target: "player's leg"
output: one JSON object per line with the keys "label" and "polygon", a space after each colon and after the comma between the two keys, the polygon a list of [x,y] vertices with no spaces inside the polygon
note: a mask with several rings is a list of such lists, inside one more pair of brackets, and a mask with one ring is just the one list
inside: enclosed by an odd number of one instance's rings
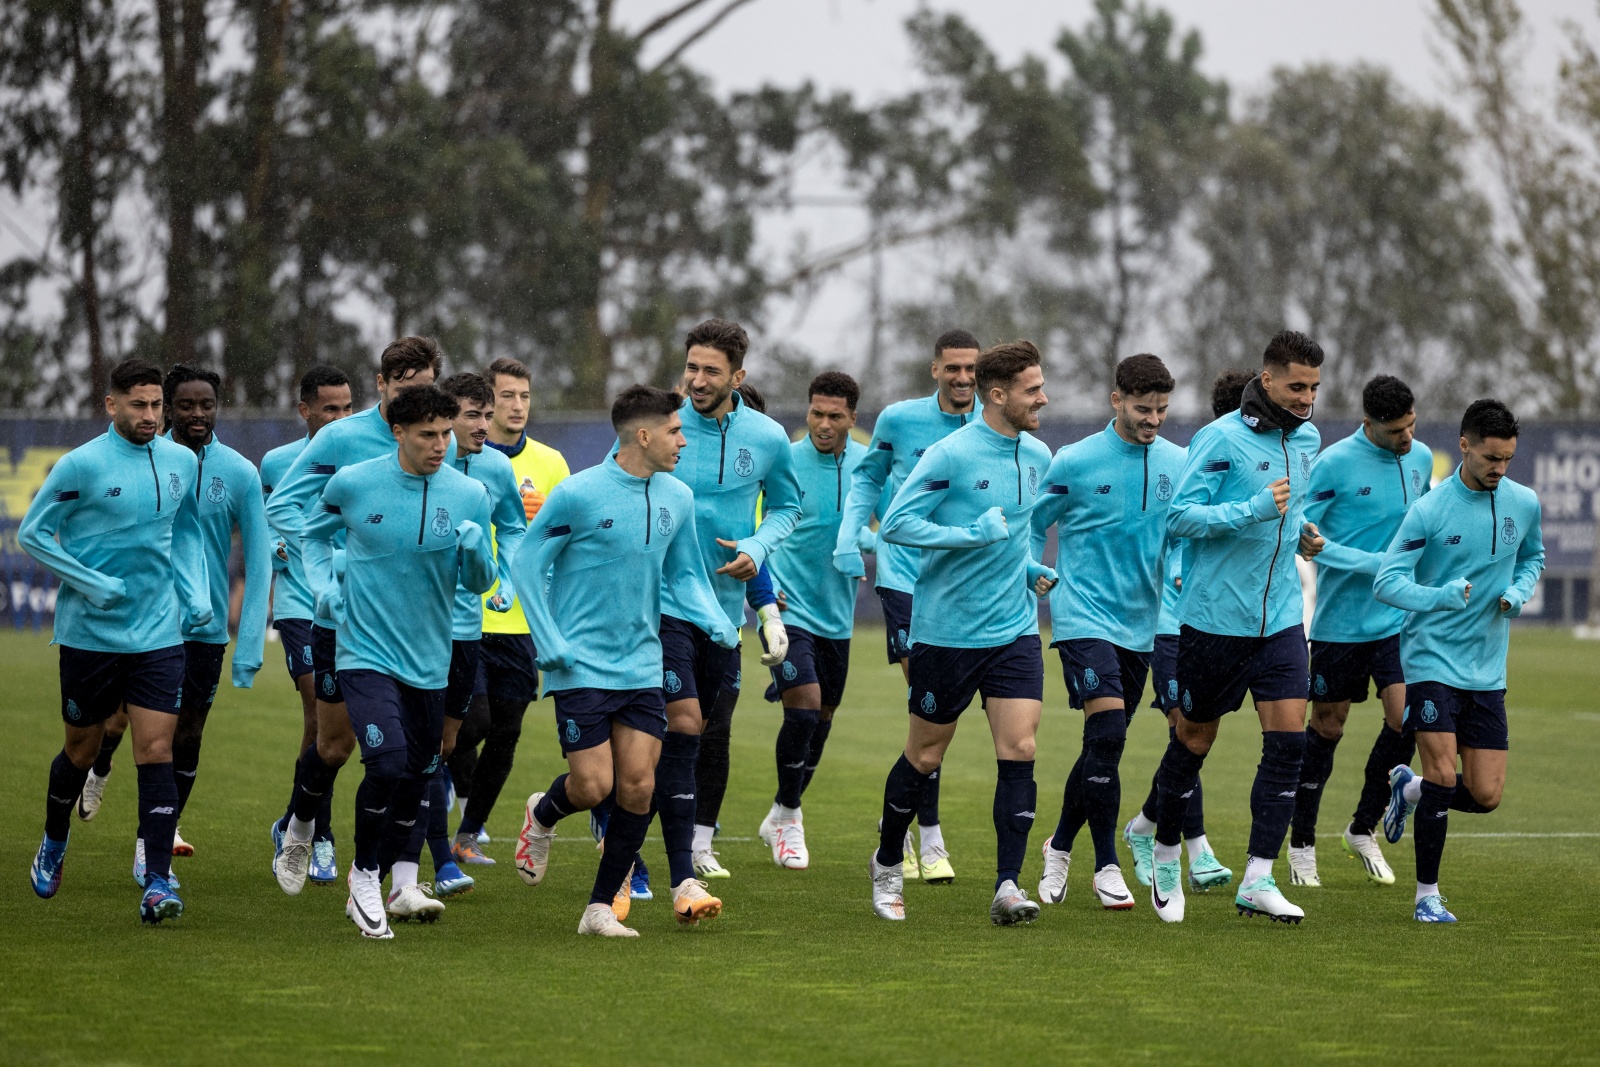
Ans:
{"label": "player's leg", "polygon": [[[172,844],[177,822],[178,789],[173,775],[172,744],[176,729],[178,708],[169,696],[159,708],[142,707],[134,701],[158,695],[154,686],[142,693],[130,677],[127,708],[139,789],[139,836],[143,846],[141,919],[153,923],[182,915],[183,903],[177,897],[171,873]],[[181,687],[181,649],[177,650],[170,664],[155,668],[162,675],[170,670],[173,682]]]}
{"label": "player's leg", "polygon": [[[625,711],[612,721],[609,751],[612,761],[610,772],[614,799],[601,856],[589,900],[579,924],[579,934],[622,937],[638,936],[637,931],[622,926],[629,898],[628,879],[649,824],[656,764],[659,758],[664,724],[657,721],[643,724],[636,719],[641,712],[664,716],[664,705],[657,690],[648,695],[631,693],[652,707]],[[694,922],[715,912],[704,906],[697,917],[691,907],[689,916],[680,915],[680,920]]]}
{"label": "player's leg", "polygon": [[476,770],[479,760],[479,748],[488,734],[490,715],[488,696],[486,692],[474,694],[466,716],[457,734],[455,746],[447,764],[459,812],[464,815],[476,782]]}
{"label": "player's leg", "polygon": [[696,676],[696,628],[684,621],[663,615],[660,628],[663,657],[663,687],[666,703],[667,727],[656,772],[654,804],[658,813],[670,871],[670,884],[674,887],[697,878],[693,861],[693,850],[696,796],[696,767],[703,725],[700,697]]}
{"label": "player's leg", "polygon": [[[943,837],[940,817],[941,771],[936,767],[925,784],[916,820],[920,836],[920,849],[914,847],[908,830],[904,848],[903,878],[919,879],[923,865],[934,872],[933,884],[943,884],[953,881],[955,875]],[[909,688],[911,646],[909,640],[913,600],[910,593],[878,587],[876,591],[884,614],[888,661],[898,665]]]}
{"label": "player's leg", "polygon": [[766,691],[767,700],[780,700],[784,716],[775,741],[776,788],[773,806],[758,828],[758,837],[771,848],[774,864],[789,869],[805,869],[809,863],[802,822],[801,804],[813,738],[821,719],[822,695],[817,666],[818,638],[804,629],[790,626],[787,658],[771,669],[772,683]]}
{"label": "player's leg", "polygon": [[[281,850],[282,841],[293,813],[305,753],[316,744],[317,726],[316,676],[311,622],[298,619],[281,619],[274,622],[284,648],[286,668],[300,698],[302,713],[302,733],[297,750],[291,793],[282,816],[273,823],[271,832],[275,855]],[[314,844],[309,880],[317,884],[332,884],[338,876],[331,822],[331,789],[314,818]]]}
{"label": "player's leg", "polygon": [[1308,887],[1321,887],[1315,848],[1317,819],[1325,785],[1331,775],[1335,751],[1342,737],[1351,704],[1348,700],[1311,702],[1309,719],[1305,727],[1305,748],[1290,826],[1289,866],[1291,884]]}
{"label": "player's leg", "polygon": [[59,646],[60,711],[64,729],[64,745],[52,762],[49,770],[43,838],[30,870],[30,881],[36,894],[43,898],[52,898],[59,889],[71,826],[71,817],[103,742],[107,720],[118,713],[127,665],[125,657]]}
{"label": "player's leg", "polygon": [[1449,811],[1458,788],[1457,759],[1457,738],[1454,730],[1426,729],[1415,733],[1422,771],[1421,777],[1408,785],[1415,786],[1415,820],[1413,830],[1416,872],[1415,919],[1425,922],[1454,922],[1455,918],[1445,907],[1439,888],[1439,874],[1448,828]]}
{"label": "player's leg", "polygon": [[[291,838],[308,845],[316,835],[319,813],[331,804],[334,784],[340,769],[355,749],[356,742],[336,665],[336,631],[313,625],[311,631],[314,666],[315,713],[317,722],[316,742],[303,753],[297,770],[294,800],[274,868]],[[289,882],[279,881],[286,890],[298,893],[304,882],[297,871],[299,851],[297,847],[297,860],[288,867]],[[311,852],[307,851],[306,863],[309,868]]]}
{"label": "player's leg", "polygon": [[510,635],[493,634],[485,636],[483,646],[483,672],[487,695],[487,721],[482,751],[473,775],[473,787],[458,830],[458,839],[469,834],[475,839],[483,829],[512,770],[527,706],[538,698],[539,679],[532,640],[527,634]]}
{"label": "player's leg", "polygon": [[[177,815],[180,820],[186,807],[197,777],[203,732],[218,689],[227,645],[186,642],[182,701],[172,746],[174,775],[178,793]],[[174,856],[192,856],[194,850],[175,829],[173,849]]]}
{"label": "player's leg", "polygon": [[[448,790],[442,770],[428,777],[416,825],[399,862],[418,863],[425,842],[435,873],[432,889],[435,896],[444,899],[470,892],[475,886],[475,879],[461,871],[453,854],[449,833],[450,816]],[[441,767],[449,760],[474,697],[477,679],[480,647],[478,641],[454,641],[444,700],[443,730],[439,752]],[[401,876],[413,873],[409,867],[400,871]],[[403,877],[396,876],[391,885],[399,885]]]}
{"label": "player's leg", "polygon": [[[1032,634],[1020,636],[1003,649],[995,650],[979,668],[976,676],[995,747],[997,763],[997,780],[992,810],[997,842],[995,891],[990,910],[991,921],[998,926],[1032,922],[1039,915],[1039,907],[1019,885],[1029,837],[1035,818],[1037,790],[1034,774],[1036,738],[1042,709],[1043,667],[1039,636]],[[1109,821],[1114,833],[1115,814]]]}
{"label": "player's leg", "polygon": [[[398,687],[406,750],[405,772],[391,795],[389,814],[379,855],[380,873],[391,874],[391,888],[385,902],[389,916],[402,922],[414,917],[425,923],[438,918],[445,906],[419,884],[420,845],[428,834],[427,799],[441,772],[448,689],[420,689],[401,683]],[[475,662],[467,673],[469,690],[476,673]]]}
{"label": "player's leg", "polygon": [[1395,636],[1377,643],[1372,662],[1372,675],[1383,709],[1383,720],[1366,761],[1363,784],[1356,808],[1342,838],[1346,851],[1362,861],[1367,877],[1378,884],[1389,885],[1395,882],[1394,872],[1382,854],[1375,831],[1390,797],[1389,774],[1394,767],[1410,764],[1415,752],[1415,737],[1403,730],[1406,689],[1399,661],[1399,637]]}
{"label": "player's leg", "polygon": [[114,756],[123,739],[128,723],[125,709],[119,708],[103,725],[103,733],[100,749],[87,776],[77,805],[78,817],[84,821],[90,821],[95,817],[103,801],[104,793],[111,770]]}
{"label": "player's leg", "polygon": [[732,717],[737,705],[742,682],[742,662],[740,649],[725,650],[711,642],[708,636],[701,635],[696,639],[697,687],[701,695],[702,731],[696,765],[696,807],[692,862],[699,878],[725,878],[731,876],[711,846],[717,831],[729,776]]}

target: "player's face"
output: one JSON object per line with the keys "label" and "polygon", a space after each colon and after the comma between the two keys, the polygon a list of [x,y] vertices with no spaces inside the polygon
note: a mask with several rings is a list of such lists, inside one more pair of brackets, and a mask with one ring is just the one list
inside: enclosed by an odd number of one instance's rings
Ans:
{"label": "player's face", "polygon": [[216,421],[217,398],[213,386],[207,381],[187,381],[175,387],[170,414],[173,437],[177,442],[196,450],[210,441]]}
{"label": "player's face", "polygon": [[813,445],[820,453],[841,454],[847,446],[850,431],[856,423],[856,412],[850,408],[844,398],[819,395],[810,398],[807,414],[808,432]]}
{"label": "player's face", "polygon": [[1262,386],[1270,400],[1301,418],[1309,418],[1320,384],[1320,369],[1300,364],[1290,363],[1287,368],[1264,368],[1261,373]]}
{"label": "player's face", "polygon": [[124,393],[113,392],[105,398],[105,411],[112,419],[116,432],[135,446],[147,444],[157,435],[161,426],[163,403],[162,388],[158,385],[139,385]]}
{"label": "player's face", "polygon": [[696,412],[709,417],[715,413],[720,414],[732,393],[745,378],[745,370],[732,371],[728,356],[719,349],[697,345],[688,350],[680,391],[689,397]]}
{"label": "player's face", "polygon": [[1488,437],[1476,442],[1463,435],[1459,440],[1463,458],[1463,466],[1469,485],[1475,484],[1485,490],[1494,491],[1507,472],[1509,465],[1515,454],[1517,442],[1515,438],[1508,439]]}
{"label": "player's face", "polygon": [[1415,411],[1410,411],[1400,418],[1383,423],[1365,417],[1363,421],[1370,440],[1377,445],[1400,456],[1408,454],[1413,444],[1416,421]]}
{"label": "player's face", "polygon": [[975,367],[980,352],[976,349],[945,349],[935,359],[932,366],[932,375],[938,386],[939,395],[944,407],[957,411],[965,411],[973,406],[975,395]]}
{"label": "player's face", "polygon": [[463,398],[459,412],[452,424],[458,451],[464,453],[476,455],[481,452],[488,435],[490,420],[489,410],[479,402]]}
{"label": "player's face", "polygon": [[1118,433],[1123,439],[1145,445],[1152,444],[1157,437],[1168,413],[1170,394],[1157,392],[1126,396],[1114,391],[1111,396],[1111,404],[1116,416]]}
{"label": "player's face", "polygon": [[1048,402],[1044,389],[1042,370],[1036,366],[1027,368],[1006,386],[995,386],[990,389],[988,401],[999,408],[1002,417],[1015,431],[1034,431],[1039,425],[1039,412]]}
{"label": "player's face", "polygon": [[300,416],[306,423],[309,435],[313,436],[325,425],[348,416],[353,412],[353,399],[350,385],[320,386],[312,402],[301,401],[298,406]]}
{"label": "player's face", "polygon": [[380,372],[376,379],[376,387],[381,400],[386,404],[397,396],[404,389],[416,386],[433,384],[435,380],[434,370],[430,367],[424,369],[407,371],[393,379],[387,379]]}
{"label": "player's face", "polygon": [[686,443],[682,431],[682,419],[678,412],[673,412],[669,417],[655,424],[642,427],[635,431],[643,452],[647,466],[653,471],[669,473],[675,470],[682,450]]}
{"label": "player's face", "polygon": [[497,374],[494,379],[494,402],[491,417],[495,431],[508,438],[514,438],[524,432],[531,406],[530,381],[511,375]]}
{"label": "player's face", "polygon": [[430,476],[438,471],[445,457],[453,432],[453,421],[443,417],[439,417],[405,426],[392,426],[391,430],[399,446],[399,457],[402,468],[409,473],[425,476]]}

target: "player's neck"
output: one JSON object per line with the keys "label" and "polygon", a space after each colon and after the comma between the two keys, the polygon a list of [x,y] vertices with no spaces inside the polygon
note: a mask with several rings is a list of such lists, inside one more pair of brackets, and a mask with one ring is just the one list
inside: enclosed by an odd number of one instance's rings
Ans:
{"label": "player's neck", "polygon": [[524,434],[524,429],[512,430],[502,428],[498,423],[491,421],[488,430],[488,441],[494,444],[506,447],[515,446]]}
{"label": "player's neck", "polygon": [[1021,432],[1005,419],[999,408],[989,405],[985,405],[982,415],[984,422],[989,428],[1002,435],[1009,438],[1017,438]]}
{"label": "player's neck", "polygon": [[1122,441],[1130,445],[1140,447],[1147,447],[1147,443],[1138,440],[1136,435],[1131,437],[1119,417],[1113,420],[1113,427],[1116,434]]}
{"label": "player's neck", "polygon": [[937,404],[942,412],[950,414],[971,414],[975,406],[975,400],[969,402],[963,407],[959,406],[952,400],[946,396],[941,389],[937,394]]}
{"label": "player's neck", "polygon": [[615,461],[618,467],[631,476],[641,479],[647,479],[657,472],[648,462],[641,448],[630,446],[624,446],[618,450],[615,456]]}
{"label": "player's neck", "polygon": [[1473,492],[1488,492],[1492,491],[1473,476],[1465,463],[1460,466],[1460,480],[1467,489]]}
{"label": "player's neck", "polygon": [[835,457],[844,454],[848,445],[848,437],[843,435],[835,446],[827,448],[818,445],[814,437],[807,436],[813,448],[821,455]]}

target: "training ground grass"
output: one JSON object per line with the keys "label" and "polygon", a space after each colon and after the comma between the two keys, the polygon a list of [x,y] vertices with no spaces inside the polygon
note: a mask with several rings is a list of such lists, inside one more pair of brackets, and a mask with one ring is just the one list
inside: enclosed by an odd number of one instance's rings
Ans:
{"label": "training ground grass", "polygon": [[[188,912],[160,928],[140,927],[131,874],[135,779],[125,746],[97,820],[74,826],[62,890],[51,902],[34,898],[25,873],[39,838],[48,763],[60,746],[56,656],[42,635],[0,633],[1,756],[0,906],[4,912],[0,1061],[15,1063],[842,1062],[906,1063],[1119,1061],[1286,1063],[1402,1055],[1409,1062],[1592,1062],[1598,1058],[1594,1005],[1600,984],[1594,772],[1600,717],[1600,648],[1548,630],[1515,633],[1509,699],[1513,745],[1504,805],[1489,817],[1453,814],[1442,882],[1460,924],[1433,928],[1412,921],[1412,842],[1387,848],[1400,884],[1373,887],[1338,846],[1378,718],[1376,702],[1357,707],[1322,810],[1322,890],[1287,890],[1309,915],[1297,928],[1237,916],[1231,887],[1191,898],[1183,926],[1160,925],[1143,891],[1133,912],[1108,913],[1093,904],[1086,834],[1068,897],[1031,927],[995,929],[986,917],[992,882],[992,750],[980,711],[969,710],[944,769],[943,815],[958,879],[950,886],[907,885],[907,922],[890,925],[871,916],[866,871],[885,774],[904,739],[904,690],[898,670],[883,664],[881,630],[858,638],[850,689],[806,805],[811,870],[779,871],[753,834],[771,799],[777,713],[759,697],[766,674],[748,654],[719,850],[734,878],[712,886],[726,901],[725,916],[698,929],[678,928],[671,916],[658,835],[646,847],[658,898],[633,908],[641,939],[610,943],[575,935],[597,860],[582,816],[564,822],[545,885],[524,887],[509,862],[524,798],[561,770],[549,702],[530,708],[515,772],[489,826],[498,867],[472,869],[480,885],[433,926],[399,925],[391,943],[364,942],[344,916],[342,886],[283,896],[270,876],[268,824],[285,802],[300,713],[274,644],[254,691],[225,688],[212,712],[198,784],[182,827],[197,856],[176,861]],[[1260,746],[1249,710],[1229,718],[1205,771],[1208,833],[1223,862],[1242,870],[1249,787]],[[1050,653],[1046,713],[1039,740],[1039,813],[1024,878],[1031,893],[1081,731]],[[1123,818],[1140,802],[1166,736],[1159,716],[1142,710],[1133,723],[1124,765]],[[355,765],[340,779],[335,824],[347,865]]]}

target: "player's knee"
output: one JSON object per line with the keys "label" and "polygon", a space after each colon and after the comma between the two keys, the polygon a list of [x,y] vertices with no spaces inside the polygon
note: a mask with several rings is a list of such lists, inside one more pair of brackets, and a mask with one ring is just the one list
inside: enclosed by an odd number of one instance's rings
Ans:
{"label": "player's knee", "polygon": [[648,811],[654,789],[654,775],[653,768],[646,767],[624,771],[617,779],[615,788],[618,804],[629,811],[638,812]]}
{"label": "player's knee", "polygon": [[[407,775],[410,761],[407,749],[382,749],[364,754],[363,761],[366,777],[384,781],[392,780],[397,782]],[[323,752],[319,744],[319,756]]]}
{"label": "player's knee", "polygon": [[1302,763],[1306,744],[1306,737],[1304,731],[1265,731],[1263,735],[1263,757],[1265,761],[1282,765],[1298,767]]}
{"label": "player's knee", "polygon": [[581,810],[594,808],[607,798],[612,792],[613,780],[609,769],[569,770],[565,788],[570,802]]}
{"label": "player's knee", "polygon": [[1310,728],[1324,738],[1331,741],[1341,739],[1348,712],[1348,706],[1338,707],[1331,707],[1327,705],[1313,704],[1309,721]]}
{"label": "player's knee", "polygon": [[783,716],[786,722],[814,725],[820,721],[821,713],[817,708],[796,708],[784,707]]}
{"label": "player's knee", "polygon": [[1034,738],[1026,737],[1012,740],[1003,745],[997,745],[997,758],[1012,761],[1021,761],[1025,762],[1034,761],[1036,757],[1036,743]]}
{"label": "player's knee", "polygon": [[837,706],[823,706],[819,713],[818,722],[831,722],[837,709]]}
{"label": "player's knee", "polygon": [[1485,783],[1470,783],[1466,785],[1474,801],[1487,812],[1495,810],[1501,802],[1503,791],[1503,782]]}
{"label": "player's knee", "polygon": [[1193,723],[1180,716],[1176,727],[1177,740],[1191,753],[1198,756],[1207,756],[1216,736],[1215,724],[1201,724]]}

